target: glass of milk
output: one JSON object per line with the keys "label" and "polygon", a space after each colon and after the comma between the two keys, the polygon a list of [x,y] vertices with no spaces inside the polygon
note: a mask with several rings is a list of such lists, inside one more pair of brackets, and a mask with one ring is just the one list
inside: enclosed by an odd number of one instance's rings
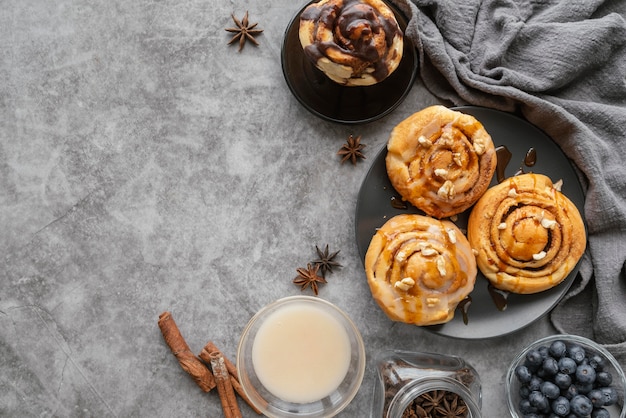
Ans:
{"label": "glass of milk", "polygon": [[267,417],[331,417],[343,410],[356,395],[363,379],[366,359],[363,341],[359,331],[351,319],[335,305],[318,297],[304,296],[294,296],[280,299],[264,307],[249,321],[242,334],[237,353],[237,366],[242,387],[253,404]]}

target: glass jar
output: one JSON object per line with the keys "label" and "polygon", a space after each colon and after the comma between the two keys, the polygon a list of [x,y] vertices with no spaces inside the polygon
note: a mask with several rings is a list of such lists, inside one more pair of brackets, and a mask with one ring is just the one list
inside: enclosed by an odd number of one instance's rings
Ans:
{"label": "glass jar", "polygon": [[[432,398],[434,391],[461,399],[467,407],[466,417],[481,418],[481,384],[478,373],[461,358],[453,356],[428,353],[401,351],[383,351],[376,359],[376,364],[379,380],[375,387],[371,418],[401,418],[405,410],[410,407],[413,401],[421,397],[428,396]],[[430,399],[428,403],[432,406],[434,399]]]}

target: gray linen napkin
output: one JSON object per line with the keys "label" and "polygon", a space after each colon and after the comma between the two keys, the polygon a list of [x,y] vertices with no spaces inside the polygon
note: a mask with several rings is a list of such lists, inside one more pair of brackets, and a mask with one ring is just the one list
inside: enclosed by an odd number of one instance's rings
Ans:
{"label": "gray linen napkin", "polygon": [[471,104],[519,113],[554,139],[579,169],[582,184],[586,191],[585,217],[589,235],[588,249],[581,263],[580,276],[565,297],[550,315],[557,330],[589,337],[606,346],[624,367],[626,363],[626,279],[623,268],[626,257],[626,72],[626,1],[594,0],[458,0],[390,0],[411,19],[405,35],[414,41],[420,56],[420,74],[424,83],[437,97],[454,105]]}

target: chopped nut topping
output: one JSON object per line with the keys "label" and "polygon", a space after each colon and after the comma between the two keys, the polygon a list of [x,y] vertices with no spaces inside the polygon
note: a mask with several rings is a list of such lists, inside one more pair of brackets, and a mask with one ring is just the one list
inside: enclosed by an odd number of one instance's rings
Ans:
{"label": "chopped nut topping", "polygon": [[395,282],[394,287],[403,291],[407,291],[415,285],[415,281],[411,278],[407,277]]}
{"label": "chopped nut topping", "polygon": [[395,260],[398,262],[403,262],[406,258],[406,252],[404,251],[398,251],[395,255]]}
{"label": "chopped nut topping", "polygon": [[541,220],[541,224],[544,228],[549,229],[553,229],[557,222],[556,220],[546,219],[545,218]]}
{"label": "chopped nut topping", "polygon": [[502,230],[506,229],[507,225],[505,222],[503,222],[499,224],[497,228],[499,229],[497,230]]}
{"label": "chopped nut topping", "polygon": [[476,256],[478,256],[479,253],[478,250],[474,249],[472,249],[473,254]]}
{"label": "chopped nut topping", "polygon": [[422,146],[426,148],[428,148],[432,146],[432,142],[427,138],[425,136],[421,135],[418,139],[418,143]]}
{"label": "chopped nut topping", "polygon": [[511,197],[512,198],[517,196],[518,195],[517,191],[513,188],[511,188],[508,193],[508,197]]}
{"label": "chopped nut topping", "polygon": [[563,183],[563,181],[564,180],[560,179],[555,183],[553,184],[553,188],[558,191],[561,191]]}
{"label": "chopped nut topping", "polygon": [[457,241],[456,236],[456,232],[452,229],[448,229],[447,232],[449,238],[451,242],[451,243],[455,244]]}
{"label": "chopped nut topping", "polygon": [[440,138],[445,145],[448,145],[454,142],[454,135],[451,129],[446,129],[444,128],[440,137]]}
{"label": "chopped nut topping", "polygon": [[452,154],[454,163],[458,166],[461,167],[463,163],[462,162],[462,156],[460,152],[456,152]]}
{"label": "chopped nut topping", "polygon": [[439,302],[439,298],[433,297],[427,297],[426,299],[426,303],[428,307],[435,307]]}
{"label": "chopped nut topping", "polygon": [[442,186],[439,189],[437,193],[441,198],[449,199],[453,198],[455,194],[454,189],[454,185],[450,180],[446,180]]}
{"label": "chopped nut topping", "polygon": [[545,211],[542,211],[541,214],[540,219],[540,223],[543,227],[547,229],[551,229],[557,224],[556,220],[546,218],[545,215]]}
{"label": "chopped nut topping", "polygon": [[477,155],[481,155],[485,153],[486,149],[486,145],[484,139],[485,138],[480,137],[475,139],[473,143],[474,147],[474,149]]}
{"label": "chopped nut topping", "polygon": [[438,254],[437,250],[429,246],[425,246],[421,248],[421,252],[423,256],[430,256]]}
{"label": "chopped nut topping", "polygon": [[546,257],[547,253],[544,251],[542,251],[536,254],[533,254],[533,259],[537,261],[542,259]]}
{"label": "chopped nut topping", "polygon": [[436,265],[439,273],[442,277],[446,275],[446,271],[445,264],[446,264],[445,259],[443,256],[438,256],[436,260]]}
{"label": "chopped nut topping", "polygon": [[448,170],[440,168],[436,169],[435,168],[434,173],[435,175],[441,178],[446,178],[447,174],[448,174]]}

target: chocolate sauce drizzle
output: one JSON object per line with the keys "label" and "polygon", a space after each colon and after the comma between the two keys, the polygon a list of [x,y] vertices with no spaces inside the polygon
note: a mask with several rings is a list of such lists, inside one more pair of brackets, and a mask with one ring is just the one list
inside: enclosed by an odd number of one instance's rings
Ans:
{"label": "chocolate sauce drizzle", "polygon": [[496,147],[497,164],[496,169],[497,182],[502,183],[505,178],[505,170],[509,163],[512,157],[512,153],[508,149],[506,146],[503,145]]}
{"label": "chocolate sauce drizzle", "polygon": [[392,196],[390,200],[391,204],[391,205],[394,209],[405,210],[408,208],[407,204],[401,200],[401,199],[394,196]]}
{"label": "chocolate sauce drizzle", "polygon": [[457,307],[461,312],[463,321],[465,325],[468,325],[469,321],[468,313],[470,305],[471,305],[472,301],[472,299],[470,295],[469,295],[459,303]]}
{"label": "chocolate sauce drizzle", "polygon": [[[496,169],[496,175],[498,183],[502,182],[506,179],[505,171],[512,157],[512,153],[504,145],[496,147],[497,164]],[[537,153],[535,148],[531,147],[528,150],[517,172],[514,173],[514,176],[525,174],[524,167],[533,167],[537,161]]]}
{"label": "chocolate sauce drizzle", "polygon": [[535,165],[537,160],[537,153],[535,148],[531,147],[527,152],[525,157],[524,160],[524,165],[528,167],[531,167]]}
{"label": "chocolate sauce drizzle", "polygon": [[498,310],[502,311],[506,310],[508,301],[508,297],[510,292],[498,289],[493,286],[494,285],[488,284],[488,291],[490,295]]}
{"label": "chocolate sauce drizzle", "polygon": [[[328,50],[335,50],[354,57],[373,66],[374,70],[372,76],[377,80],[383,80],[388,74],[388,69],[375,43],[367,35],[384,33],[387,49],[391,46],[396,35],[401,33],[396,21],[388,19],[377,13],[376,9],[357,0],[346,0],[341,7],[337,4],[328,3],[318,7],[307,7],[300,16],[301,20],[318,21],[324,26],[332,29],[334,36],[332,41],[314,43],[305,47],[304,52],[314,63],[323,57],[328,56]],[[354,37],[356,30],[361,30],[364,36]],[[354,22],[367,22],[367,26],[358,25]]]}

